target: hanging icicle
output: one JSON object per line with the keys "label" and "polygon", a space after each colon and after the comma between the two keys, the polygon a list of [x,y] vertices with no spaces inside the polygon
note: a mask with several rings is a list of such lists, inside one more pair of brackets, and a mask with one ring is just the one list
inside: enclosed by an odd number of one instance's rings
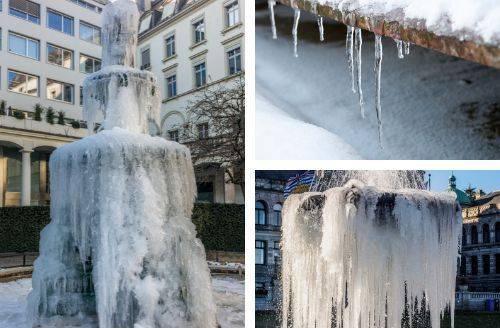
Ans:
{"label": "hanging icicle", "polygon": [[374,68],[376,75],[376,112],[377,116],[378,124],[379,144],[381,148],[383,148],[382,141],[382,117],[380,100],[381,92],[381,66],[382,62],[383,54],[382,44],[380,35],[375,35],[375,64]]}
{"label": "hanging icicle", "polygon": [[275,20],[274,11],[274,7],[276,3],[275,0],[268,0],[268,4],[270,17],[271,23],[272,35],[273,39],[277,39],[277,34]]}
{"label": "hanging icicle", "polygon": [[354,74],[353,44],[354,36],[354,27],[350,26],[347,26],[346,45],[346,54],[348,63],[348,67],[350,72],[351,78],[351,88],[353,93],[356,93]]}
{"label": "hanging icicle", "polygon": [[403,41],[399,40],[396,39],[395,41],[397,46],[398,56],[399,59],[403,59],[404,58],[403,51]]}
{"label": "hanging icicle", "polygon": [[318,16],[317,20],[318,24],[320,37],[320,41],[323,42],[324,40],[324,31],[323,22],[323,18],[322,16]]}
{"label": "hanging icicle", "polygon": [[409,55],[410,53],[410,42],[404,42],[405,54],[405,55]]}
{"label": "hanging icicle", "polygon": [[362,62],[362,32],[360,28],[355,28],[355,42],[354,40],[355,46],[356,57],[357,79],[357,89],[359,100],[359,104],[362,118],[366,117],[365,116],[363,104],[364,104],[363,99],[362,89],[361,82],[362,70],[361,72]]}
{"label": "hanging icicle", "polygon": [[298,57],[297,44],[298,46],[298,27],[300,16],[300,10],[296,8],[294,10],[294,22],[292,32],[294,48],[294,57]]}

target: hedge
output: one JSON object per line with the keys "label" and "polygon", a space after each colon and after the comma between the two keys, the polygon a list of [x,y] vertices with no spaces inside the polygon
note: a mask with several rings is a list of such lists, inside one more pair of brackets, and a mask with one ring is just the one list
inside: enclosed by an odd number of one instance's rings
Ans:
{"label": "hedge", "polygon": [[[196,227],[198,235],[207,250],[224,251],[233,251],[244,252],[244,205],[230,204],[221,204],[197,203],[194,207],[192,220]],[[5,252],[38,252],[40,231],[50,222],[50,207],[46,206],[30,206],[28,207],[0,207],[0,253]]]}

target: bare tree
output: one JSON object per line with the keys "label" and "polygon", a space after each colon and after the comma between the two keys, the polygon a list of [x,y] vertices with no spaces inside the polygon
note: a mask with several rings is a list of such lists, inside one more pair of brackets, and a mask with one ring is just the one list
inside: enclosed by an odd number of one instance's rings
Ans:
{"label": "bare tree", "polygon": [[[195,162],[211,162],[220,163],[220,167],[224,169],[226,177],[226,183],[232,183],[240,186],[244,195],[245,137],[245,92],[244,75],[240,74],[236,79],[226,83],[218,83],[204,88],[194,100],[189,102],[187,110],[190,115],[190,122],[184,130],[185,138],[190,141],[186,143],[190,148]],[[204,130],[208,122],[208,135]]]}

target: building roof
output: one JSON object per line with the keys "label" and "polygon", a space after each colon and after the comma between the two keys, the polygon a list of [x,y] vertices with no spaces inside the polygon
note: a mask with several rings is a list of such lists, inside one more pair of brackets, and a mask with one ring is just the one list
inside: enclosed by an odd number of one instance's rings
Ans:
{"label": "building roof", "polygon": [[449,179],[449,185],[446,191],[452,191],[456,194],[457,198],[457,200],[461,206],[469,206],[473,205],[473,201],[465,192],[461,190],[456,188],[456,177],[452,174]]}
{"label": "building roof", "polygon": [[499,191],[495,191],[483,196],[482,196],[474,201],[474,205],[478,205],[478,206],[482,205],[491,204],[496,204],[500,206],[500,189]]}

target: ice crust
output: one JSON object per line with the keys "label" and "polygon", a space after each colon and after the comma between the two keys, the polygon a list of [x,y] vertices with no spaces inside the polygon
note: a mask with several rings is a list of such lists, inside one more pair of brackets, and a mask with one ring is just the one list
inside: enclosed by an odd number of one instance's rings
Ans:
{"label": "ice crust", "polygon": [[461,230],[460,207],[451,193],[433,193],[428,191],[411,189],[387,189],[368,186],[357,180],[351,180],[345,186],[329,189],[324,192],[312,192],[290,196],[285,202],[283,210],[283,237],[282,241],[283,261],[282,275],[283,285],[282,327],[307,328],[343,327],[347,328],[368,327],[401,327],[404,311],[409,311],[407,318],[413,318],[413,307],[405,304],[405,295],[411,304],[416,297],[421,303],[424,294],[430,315],[433,328],[440,328],[440,316],[448,305],[453,319],[455,281]]}

